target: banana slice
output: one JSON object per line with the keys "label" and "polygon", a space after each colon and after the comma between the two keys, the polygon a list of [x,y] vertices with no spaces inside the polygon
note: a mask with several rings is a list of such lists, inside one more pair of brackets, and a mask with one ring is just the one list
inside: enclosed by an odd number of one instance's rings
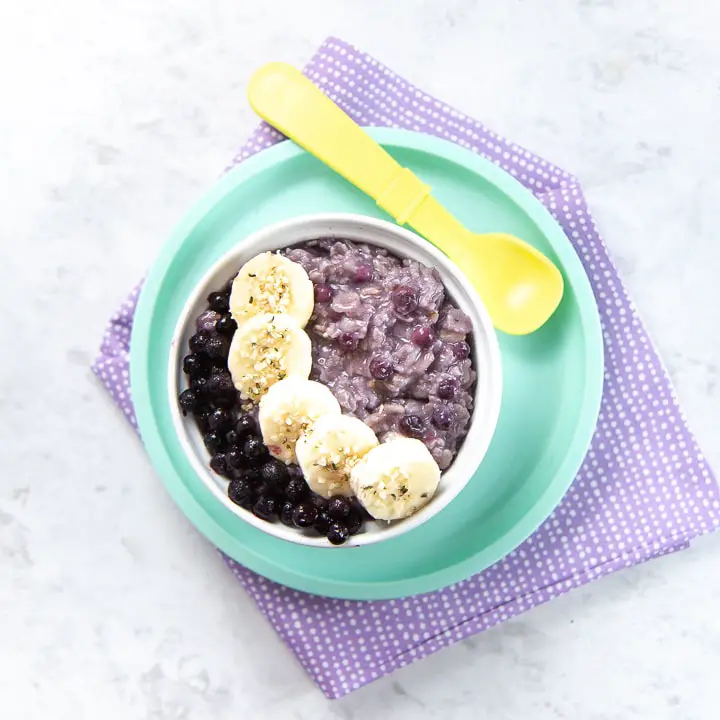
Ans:
{"label": "banana slice", "polygon": [[234,384],[243,399],[257,402],[275,383],[288,377],[308,378],[311,368],[311,342],[309,337],[293,318],[288,315],[264,313],[253,317],[235,331],[229,350],[228,365]]}
{"label": "banana slice", "polygon": [[294,377],[289,377],[275,383],[261,399],[259,407],[259,422],[264,442],[273,456],[288,464],[296,461],[295,446],[300,435],[308,430],[311,425],[321,417],[327,415],[337,416],[341,414],[340,405],[328,387],[318,382]]}
{"label": "banana slice", "polygon": [[362,504],[374,518],[382,520],[396,520],[410,516],[430,501],[437,489],[440,478],[440,469],[425,445],[417,439],[399,437],[388,441],[369,451],[359,463],[355,465],[351,472],[350,483],[352,489]]}
{"label": "banana slice", "polygon": [[250,318],[261,313],[281,313],[289,315],[295,319],[302,328],[306,325],[314,309],[314,287],[305,270],[302,266],[281,255],[265,252],[254,257],[242,267],[233,282],[229,302],[231,314],[240,328]]}
{"label": "banana slice", "polygon": [[373,431],[363,422],[353,417],[345,415],[326,415],[319,418],[298,440],[296,446],[296,456],[307,483],[314,492],[327,498],[337,495],[352,496],[353,492],[349,484],[350,471],[367,452],[378,445],[378,441]]}

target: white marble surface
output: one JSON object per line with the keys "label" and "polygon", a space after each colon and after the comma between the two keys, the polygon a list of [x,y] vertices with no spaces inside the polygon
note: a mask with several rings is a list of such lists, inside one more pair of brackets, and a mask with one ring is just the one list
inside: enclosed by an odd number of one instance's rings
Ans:
{"label": "white marble surface", "polygon": [[513,720],[519,718],[698,720],[717,717],[719,649],[720,537],[705,538],[693,549],[605,579],[334,702],[325,700],[260,616],[213,551],[184,520],[154,476],[137,441],[87,370],[108,315],[146,268],[180,214],[208,187],[255,123],[242,89],[252,69],[270,58],[302,63],[330,32],[357,43],[424,87],[579,175],[616,260],[677,384],[689,418],[716,469],[720,469],[718,381],[720,314],[717,303],[720,247],[715,231],[720,185],[720,54],[716,20],[708,0],[544,0],[307,0],[303,2],[28,0],[0,5],[0,285],[3,342],[0,357],[0,715],[12,720],[293,718],[297,720],[374,717]]}

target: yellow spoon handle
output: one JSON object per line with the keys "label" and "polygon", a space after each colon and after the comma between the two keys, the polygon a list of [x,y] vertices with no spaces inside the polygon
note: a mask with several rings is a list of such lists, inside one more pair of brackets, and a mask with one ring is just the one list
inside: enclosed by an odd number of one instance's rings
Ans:
{"label": "yellow spoon handle", "polygon": [[398,163],[328,97],[294,67],[283,63],[270,63],[259,69],[250,80],[248,87],[249,102],[257,114],[375,200],[399,224],[411,224],[431,241],[436,242],[440,233],[446,237],[449,231],[464,230],[463,226],[457,221],[434,200],[429,198],[430,188],[409,170]]}

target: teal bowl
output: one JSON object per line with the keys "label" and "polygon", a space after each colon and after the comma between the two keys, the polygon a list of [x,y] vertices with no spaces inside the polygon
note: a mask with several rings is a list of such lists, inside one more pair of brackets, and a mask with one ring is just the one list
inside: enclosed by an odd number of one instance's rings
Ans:
{"label": "teal bowl", "polygon": [[251,233],[282,220],[313,213],[352,213],[388,219],[374,203],[289,141],[264,151],[227,173],[181,222],[149,272],[138,303],[131,344],[131,384],[138,425],[150,458],[173,498],[192,523],[221,550],[246,567],[280,583],[312,593],[353,599],[381,599],[433,591],[484,570],[519,545],[550,515],[568,489],[583,460],[593,434],[602,393],[603,347],[596,303],[580,260],[560,227],[537,199],[505,172],[475,154],[446,141],[407,131],[372,129],[370,134],[403,164],[431,185],[438,198],[475,232],[512,232],[549,256],[562,271],[566,291],[557,311],[543,328],[524,338],[498,334],[503,372],[503,398],[495,433],[481,465],[461,492],[442,511],[417,528],[385,542],[333,550],[289,543],[251,526],[217,500],[190,463],[173,424],[168,361],[173,334],[188,298],[210,267]]}

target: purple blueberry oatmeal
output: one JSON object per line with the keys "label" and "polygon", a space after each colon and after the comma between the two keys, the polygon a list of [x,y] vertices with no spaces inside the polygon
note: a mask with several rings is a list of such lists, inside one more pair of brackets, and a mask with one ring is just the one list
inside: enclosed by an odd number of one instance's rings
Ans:
{"label": "purple blueberry oatmeal", "polygon": [[396,433],[421,440],[427,447],[440,468],[444,470],[452,463],[467,432],[472,411],[475,378],[469,344],[472,327],[470,319],[447,294],[437,271],[411,259],[402,259],[381,248],[342,239],[317,239],[281,251],[285,256],[303,267],[314,285],[315,297],[314,311],[305,329],[313,342],[311,378],[328,386],[339,402],[343,411],[362,420],[374,431],[381,442]]}

